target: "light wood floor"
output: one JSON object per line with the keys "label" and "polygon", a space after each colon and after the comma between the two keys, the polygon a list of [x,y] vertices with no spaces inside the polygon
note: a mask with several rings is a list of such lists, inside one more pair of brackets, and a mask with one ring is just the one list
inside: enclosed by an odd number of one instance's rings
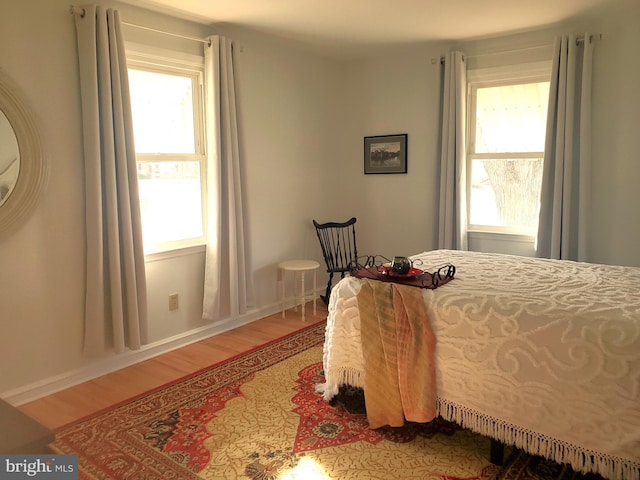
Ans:
{"label": "light wood floor", "polygon": [[300,307],[297,313],[292,310],[287,310],[285,319],[278,313],[238,328],[195,343],[112,373],[28,403],[21,405],[19,409],[46,427],[52,430],[100,411],[212,365],[258,346],[326,319],[327,311],[322,301],[317,300],[317,315],[313,315],[312,303],[306,304],[305,322],[301,321]]}

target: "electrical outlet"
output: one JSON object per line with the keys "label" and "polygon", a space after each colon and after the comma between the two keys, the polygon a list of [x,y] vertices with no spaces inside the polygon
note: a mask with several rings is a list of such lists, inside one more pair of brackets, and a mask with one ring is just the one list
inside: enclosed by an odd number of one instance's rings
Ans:
{"label": "electrical outlet", "polygon": [[173,293],[169,295],[169,309],[170,311],[177,310],[179,307],[179,298],[178,293]]}

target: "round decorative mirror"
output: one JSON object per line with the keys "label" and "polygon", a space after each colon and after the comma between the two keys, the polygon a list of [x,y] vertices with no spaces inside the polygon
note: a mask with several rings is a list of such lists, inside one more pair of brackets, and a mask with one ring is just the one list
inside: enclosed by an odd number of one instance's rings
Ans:
{"label": "round decorative mirror", "polygon": [[2,111],[0,111],[0,206],[4,203],[13,190],[18,179],[20,161],[18,145],[14,130],[6,117]]}
{"label": "round decorative mirror", "polygon": [[34,208],[48,178],[48,165],[43,150],[39,133],[33,116],[22,96],[18,86],[0,69],[0,240],[14,232],[28,217]]}

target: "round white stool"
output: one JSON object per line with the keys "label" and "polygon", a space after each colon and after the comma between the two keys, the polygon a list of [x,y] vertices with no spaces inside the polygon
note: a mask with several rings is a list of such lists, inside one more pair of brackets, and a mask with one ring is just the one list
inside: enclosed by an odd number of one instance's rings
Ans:
{"label": "round white stool", "polygon": [[282,262],[278,264],[278,279],[281,283],[281,297],[282,315],[285,319],[285,306],[284,302],[285,296],[285,274],[288,270],[294,273],[294,306],[296,313],[298,304],[298,290],[295,276],[299,273],[300,281],[301,313],[302,321],[305,321],[305,272],[313,271],[313,306],[314,316],[316,313],[316,271],[320,265],[317,261],[309,260],[291,260]]}

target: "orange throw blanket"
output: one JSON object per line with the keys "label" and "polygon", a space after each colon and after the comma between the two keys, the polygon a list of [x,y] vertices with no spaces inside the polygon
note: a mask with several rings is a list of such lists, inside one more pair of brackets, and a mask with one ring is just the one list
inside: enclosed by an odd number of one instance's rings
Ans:
{"label": "orange throw blanket", "polygon": [[365,402],[369,426],[374,429],[387,425],[397,427],[404,425],[405,420],[415,422],[430,422],[436,415],[435,368],[434,363],[435,340],[420,288],[371,280],[365,280],[357,297],[361,320],[361,336],[365,373]]}

